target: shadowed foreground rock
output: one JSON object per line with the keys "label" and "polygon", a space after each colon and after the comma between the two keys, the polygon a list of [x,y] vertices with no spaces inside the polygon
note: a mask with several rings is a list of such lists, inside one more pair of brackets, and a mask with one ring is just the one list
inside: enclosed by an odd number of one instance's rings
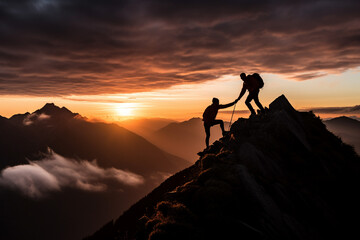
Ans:
{"label": "shadowed foreground rock", "polygon": [[134,205],[114,222],[110,222],[88,239],[149,239],[153,240],[172,239],[333,239],[344,239],[349,236],[353,239],[359,239],[360,235],[357,231],[360,199],[358,195],[360,172],[359,157],[350,146],[345,144],[338,138],[328,131],[322,122],[310,112],[297,112],[283,95],[270,104],[268,114],[250,119],[239,119],[232,125],[230,134],[214,143],[194,165],[170,177],[151,193]]}

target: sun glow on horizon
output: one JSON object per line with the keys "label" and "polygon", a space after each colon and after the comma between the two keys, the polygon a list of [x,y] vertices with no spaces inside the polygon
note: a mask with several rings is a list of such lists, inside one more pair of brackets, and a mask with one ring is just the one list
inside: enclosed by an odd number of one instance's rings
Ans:
{"label": "sun glow on horizon", "polygon": [[136,115],[135,112],[135,107],[136,109],[135,103],[118,103],[117,105],[116,103],[115,111],[117,116],[126,117],[132,117]]}
{"label": "sun glow on horizon", "polygon": [[[43,107],[45,103],[52,102],[58,106],[67,108],[74,113],[78,113],[90,119],[103,120],[109,122],[141,118],[165,118],[183,122],[193,117],[201,117],[203,111],[210,104],[213,97],[218,97],[221,103],[230,103],[239,95],[242,85],[238,75],[226,75],[216,80],[193,84],[182,84],[163,89],[154,89],[144,92],[91,95],[76,95],[47,97],[43,96],[36,97],[17,95],[7,95],[1,96],[0,115],[8,118],[15,114],[28,112],[32,112]],[[348,107],[359,105],[360,100],[359,96],[360,81],[356,81],[360,78],[360,67],[337,74],[332,74],[307,81],[294,81],[283,75],[264,73],[265,86],[261,91],[260,100],[266,107],[277,97],[284,94],[296,109],[306,109],[328,107]],[[243,111],[236,113],[235,117],[247,117],[248,111],[244,98],[236,105],[236,110]],[[232,113],[232,109],[219,111],[219,118],[230,119],[228,112]],[[359,113],[351,113],[355,117],[360,117]],[[322,112],[320,115],[326,117],[336,117],[326,115]]]}

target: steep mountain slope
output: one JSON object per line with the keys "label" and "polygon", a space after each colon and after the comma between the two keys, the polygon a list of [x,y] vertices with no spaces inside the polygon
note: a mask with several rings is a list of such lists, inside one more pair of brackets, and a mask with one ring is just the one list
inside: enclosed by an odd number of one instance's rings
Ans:
{"label": "steep mountain slope", "polygon": [[230,134],[211,145],[194,165],[170,177],[151,193],[134,205],[115,221],[107,224],[92,236],[86,239],[262,239],[345,239],[349,237],[357,240],[360,236],[357,227],[360,210],[359,203],[360,198],[357,192],[360,182],[360,158],[349,145],[345,144],[338,138],[328,131],[320,119],[308,112],[297,112],[283,95],[270,104],[268,114],[248,119],[239,119],[232,125]]}
{"label": "steep mountain slope", "polygon": [[324,121],[328,129],[336,135],[342,138],[343,141],[355,147],[355,149],[359,155],[360,153],[360,121],[347,117],[343,116],[341,117],[335,118],[330,120]]}
{"label": "steep mountain slope", "polygon": [[[56,240],[69,239],[79,239],[95,231],[105,222],[117,216],[134,202],[157,186],[165,177],[190,165],[187,161],[163,151],[141,137],[115,124],[109,124],[98,122],[88,122],[79,115],[70,111],[64,107],[60,108],[52,104],[46,104],[44,107],[32,113],[18,114],[10,118],[0,118],[0,167],[2,171],[0,177],[0,239],[51,239]],[[125,185],[114,179],[107,179],[98,183],[95,176],[121,170],[126,171],[142,176],[143,182],[135,186]],[[60,190],[46,191],[43,187],[52,183],[42,176],[49,176],[49,172],[39,167],[45,164],[54,164],[52,171],[57,173],[61,181],[68,184]],[[49,148],[72,162],[57,162],[52,159],[41,165],[39,163],[29,164],[28,159],[42,162]],[[44,197],[40,198],[30,198],[23,193],[19,187],[25,185],[24,189],[45,191]],[[14,175],[10,180],[6,179],[3,174],[6,169],[11,170]],[[98,166],[86,164],[96,159]],[[10,166],[22,167],[23,168],[6,168]],[[92,181],[92,185],[87,182],[88,178]],[[54,179],[54,175],[50,175],[50,180]],[[70,187],[74,185],[81,187],[77,188]],[[64,164],[71,165],[64,168]],[[85,173],[87,178],[83,180]],[[81,173],[88,170],[91,172]],[[79,167],[70,168],[75,165]]]}
{"label": "steep mountain slope", "polygon": [[[204,148],[205,144],[205,133],[203,125],[203,121],[199,118],[192,118],[192,119],[182,122],[171,123],[155,132],[147,138],[151,141],[151,142],[158,146],[166,151],[183,158],[191,162],[195,162],[197,158],[197,154],[199,150]],[[210,141],[213,142],[223,136],[219,125],[218,125],[211,128],[211,136]],[[228,123],[225,123],[225,128],[228,129]]]}
{"label": "steep mountain slope", "polygon": [[[166,119],[145,119],[135,120],[133,124],[130,120],[120,123],[120,125],[142,136],[160,148],[170,153],[185,159],[193,163],[197,157],[197,152],[204,147],[205,143],[204,142],[205,136],[202,119],[198,118],[193,118],[186,121],[180,122],[172,122]],[[336,135],[342,138],[344,142],[353,146],[359,155],[360,153],[360,121],[344,116],[324,121],[324,122],[328,129]],[[211,129],[211,141],[213,142],[223,136],[219,126],[216,126]],[[230,123],[225,122],[225,128],[228,129],[228,124]]]}

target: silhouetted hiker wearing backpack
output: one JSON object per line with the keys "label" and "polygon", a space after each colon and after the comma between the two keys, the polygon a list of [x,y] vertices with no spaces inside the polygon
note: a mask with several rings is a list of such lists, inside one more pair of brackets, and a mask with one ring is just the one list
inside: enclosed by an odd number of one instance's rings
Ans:
{"label": "silhouetted hiker wearing backpack", "polygon": [[265,111],[263,107],[259,101],[258,95],[259,95],[260,88],[264,87],[264,83],[262,79],[258,73],[255,73],[251,75],[247,75],[244,73],[240,73],[240,78],[244,81],[242,89],[239,96],[237,100],[240,100],[247,90],[249,91],[249,94],[245,101],[245,103],[251,112],[250,118],[251,117],[256,115],[256,113],[252,106],[250,102],[254,100],[256,104],[259,108],[262,113]]}
{"label": "silhouetted hiker wearing backpack", "polygon": [[205,110],[203,114],[203,118],[205,131],[206,135],[206,146],[208,149],[209,145],[210,131],[210,127],[219,124],[221,128],[223,136],[227,133],[226,132],[224,128],[224,124],[222,120],[217,120],[215,119],[217,115],[219,109],[222,109],[227,108],[232,106],[239,101],[238,100],[238,99],[231,103],[223,105],[219,104],[219,99],[213,97],[212,101],[212,105],[208,106]]}

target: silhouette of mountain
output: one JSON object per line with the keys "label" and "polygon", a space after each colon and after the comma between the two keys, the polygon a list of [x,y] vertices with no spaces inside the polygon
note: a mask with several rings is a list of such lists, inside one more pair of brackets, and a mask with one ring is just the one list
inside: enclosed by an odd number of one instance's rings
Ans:
{"label": "silhouette of mountain", "polygon": [[[116,190],[95,192],[78,191],[74,189],[65,189],[60,192],[53,193],[43,199],[37,200],[29,199],[12,190],[0,188],[0,206],[6,206],[6,209],[1,209],[0,232],[0,239],[78,239],[98,229],[102,223],[113,218],[142,196],[147,193],[163,180],[167,176],[190,165],[187,161],[163,151],[143,138],[115,124],[87,121],[77,113],[73,113],[65,107],[60,108],[52,103],[48,104],[32,113],[18,114],[8,118],[0,118],[0,169],[23,164],[29,164],[28,160],[38,160],[43,158],[49,147],[58,154],[75,161],[83,160],[92,161],[96,159],[99,168],[110,169],[114,168],[128,171],[140,175],[144,178],[144,183],[136,187],[122,186]],[[109,204],[116,204],[116,207],[109,208]],[[29,179],[29,185],[34,184]]]}
{"label": "silhouette of mountain", "polygon": [[[202,120],[199,118],[193,118],[183,122],[171,122],[171,120],[163,119],[144,119],[136,120],[134,124],[131,124],[129,120],[122,126],[144,137],[157,146],[165,151],[185,159],[190,162],[194,162],[197,156],[197,152],[204,147],[204,142],[205,134]],[[340,117],[324,121],[330,131],[331,131],[336,135],[341,137],[344,142],[354,146],[358,154],[360,153],[359,125],[359,121],[348,117]],[[216,126],[211,129],[211,140],[214,141],[222,137],[220,127]],[[225,123],[225,128],[227,129],[229,123]]]}
{"label": "silhouette of mountain", "polygon": [[132,119],[119,122],[119,125],[147,139],[152,136],[155,132],[171,123],[175,122],[174,120],[161,118],[152,118],[146,119],[148,118],[145,118],[141,119]]}
{"label": "silhouette of mountain", "polygon": [[153,240],[162,239],[313,239],[358,239],[360,234],[357,229],[357,218],[360,212],[359,203],[360,197],[357,193],[358,185],[360,181],[360,158],[351,147],[327,130],[322,121],[310,112],[299,112],[294,109],[283,94],[271,103],[266,114],[247,119],[240,118],[232,125],[230,134],[211,145],[194,165],[175,174],[126,211],[115,221],[111,221],[93,235],[86,239],[149,239]]}
{"label": "silhouette of mountain", "polygon": [[38,159],[40,152],[46,152],[48,147],[60,154],[67,157],[93,160],[96,159],[101,167],[113,167],[130,170],[141,174],[150,175],[155,171],[168,172],[173,172],[186,166],[188,163],[182,159],[171,155],[161,150],[143,138],[115,124],[110,124],[98,122],[89,122],[84,120],[79,114],[73,113],[64,107],[60,108],[52,103],[47,103],[44,107],[32,113],[18,114],[11,117],[6,123],[1,125],[0,129],[7,133],[0,136],[0,142],[2,146],[0,149],[0,154],[10,161],[0,163],[0,168],[28,163],[26,159]]}
{"label": "silhouette of mountain", "polygon": [[333,119],[324,121],[328,129],[336,135],[342,138],[343,141],[353,146],[355,146],[354,147],[358,154],[360,154],[360,121],[347,117],[343,116],[342,117],[338,117]]}
{"label": "silhouette of mountain", "polygon": [[360,121],[359,121],[355,119],[344,116],[340,116],[342,117],[339,117],[324,121],[324,123],[328,126],[332,127],[332,126],[336,127],[340,127],[344,129],[353,130],[359,131],[360,129]]}
{"label": "silhouette of mountain", "polygon": [[[204,129],[203,122],[201,118],[193,118],[183,122],[177,122],[171,123],[155,132],[151,135],[147,137],[151,142],[168,152],[185,159],[193,163],[197,157],[197,152],[205,146],[205,134]],[[215,126],[211,128],[211,136],[210,140],[213,142],[218,139],[223,135],[219,126]],[[225,128],[228,129],[228,123],[225,122]]]}
{"label": "silhouette of mountain", "polygon": [[80,114],[74,113],[73,113],[65,107],[60,108],[53,103],[47,103],[40,109],[35,111],[35,113],[40,114],[45,114],[56,117],[57,118],[72,118]]}

